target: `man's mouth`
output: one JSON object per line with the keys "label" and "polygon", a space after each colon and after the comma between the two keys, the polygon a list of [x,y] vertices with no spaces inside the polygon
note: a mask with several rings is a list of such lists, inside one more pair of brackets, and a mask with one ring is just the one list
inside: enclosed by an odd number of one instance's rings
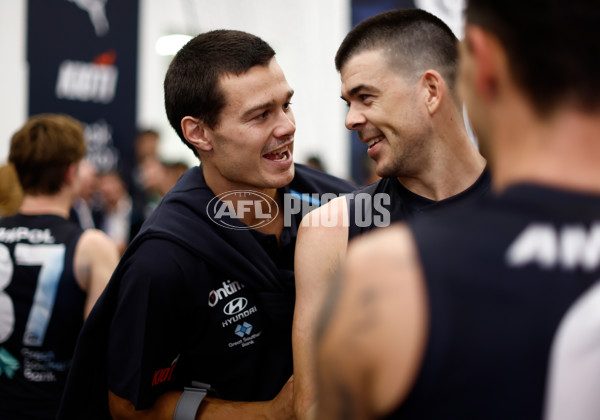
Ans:
{"label": "man's mouth", "polygon": [[277,162],[284,161],[289,158],[290,154],[289,148],[289,144],[283,147],[283,148],[275,150],[264,155],[262,156],[268,159]]}
{"label": "man's mouth", "polygon": [[384,139],[384,136],[380,136],[378,137],[373,139],[368,142],[367,143],[368,148],[370,149],[370,148]]}

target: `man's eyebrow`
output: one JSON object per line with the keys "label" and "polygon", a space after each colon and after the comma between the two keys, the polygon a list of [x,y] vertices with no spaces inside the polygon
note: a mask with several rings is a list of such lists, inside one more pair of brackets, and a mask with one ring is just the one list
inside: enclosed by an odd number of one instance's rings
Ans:
{"label": "man's eyebrow", "polygon": [[[276,101],[272,100],[271,101],[265,102],[252,107],[243,113],[242,118],[247,118],[257,111],[271,107],[275,104]],[[291,89],[287,92],[286,99],[288,102],[294,94],[294,90]]]}
{"label": "man's eyebrow", "polygon": [[353,97],[357,95],[361,90],[373,91],[377,91],[377,89],[370,85],[361,84],[349,90],[347,97],[343,95],[341,95],[341,99],[342,99],[348,103],[348,99]]}

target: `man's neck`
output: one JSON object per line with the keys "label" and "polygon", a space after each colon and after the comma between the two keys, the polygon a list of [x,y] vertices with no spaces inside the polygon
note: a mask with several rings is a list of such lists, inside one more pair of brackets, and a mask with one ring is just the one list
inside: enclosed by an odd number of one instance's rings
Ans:
{"label": "man's neck", "polygon": [[513,184],[526,182],[591,193],[600,193],[600,112],[585,113],[571,109],[564,109],[555,113],[549,118],[544,120],[537,118],[530,114],[518,120],[513,119],[513,125],[505,124],[503,129],[498,130],[498,135],[494,140],[494,168],[493,185],[495,190],[502,190]]}
{"label": "man's neck", "polygon": [[406,188],[416,194],[434,201],[440,201],[461,193],[474,184],[481,175],[487,163],[468,136],[463,116],[462,106],[455,103],[451,98],[447,98],[431,117],[432,137],[425,142],[426,153],[417,173],[407,176],[399,176],[398,181]]}
{"label": "man's neck", "polygon": [[482,173],[486,165],[486,161],[477,150],[469,138],[463,125],[453,127],[447,124],[448,130],[438,130],[441,134],[435,141],[436,147],[432,148],[425,165],[413,176],[399,176],[398,181],[406,188],[412,192],[421,196],[435,201],[439,201],[461,193],[475,183]]}
{"label": "man's neck", "polygon": [[19,210],[20,213],[28,215],[32,215],[51,214],[60,216],[68,219],[70,210],[70,201],[60,194],[52,196],[42,195],[35,195],[25,194],[22,204]]}

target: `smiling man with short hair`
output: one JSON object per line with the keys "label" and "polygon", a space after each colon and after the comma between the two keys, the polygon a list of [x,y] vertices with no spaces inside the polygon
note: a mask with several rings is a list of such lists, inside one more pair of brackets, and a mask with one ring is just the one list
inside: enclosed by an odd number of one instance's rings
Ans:
{"label": "smiling man with short hair", "polygon": [[381,180],[355,192],[353,196],[341,197],[317,209],[308,217],[320,219],[330,214],[336,214],[337,226],[301,224],[296,255],[297,271],[297,294],[293,333],[294,341],[296,410],[299,417],[303,417],[315,400],[314,377],[313,337],[319,307],[325,296],[331,274],[344,258],[349,240],[373,229],[423,213],[441,214],[489,193],[490,180],[485,161],[469,139],[462,113],[462,104],[456,91],[457,41],[449,27],[437,17],[421,9],[398,9],[384,12],[362,21],[349,32],[338,49],[335,60],[336,67],[340,73],[342,98],[348,105],[346,128],[357,132],[359,139],[363,142]]}

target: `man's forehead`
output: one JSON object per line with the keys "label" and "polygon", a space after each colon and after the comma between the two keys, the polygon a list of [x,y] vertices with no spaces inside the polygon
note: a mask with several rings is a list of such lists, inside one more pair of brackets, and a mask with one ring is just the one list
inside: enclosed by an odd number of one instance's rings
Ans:
{"label": "man's forehead", "polygon": [[275,60],[273,58],[268,64],[262,65],[256,65],[251,67],[246,71],[239,74],[229,73],[225,73],[220,76],[218,83],[223,90],[230,89],[238,90],[243,88],[244,90],[249,89],[253,89],[258,90],[262,87],[277,83],[286,82],[285,75]]}
{"label": "man's forehead", "polygon": [[275,66],[254,66],[245,73],[238,75],[230,74],[221,78],[220,83],[222,92],[225,96],[226,108],[232,110],[235,108],[237,112],[245,113],[251,109],[269,106],[282,101],[289,101],[293,94],[293,89],[289,86],[283,72],[275,62]]}
{"label": "man's forehead", "polygon": [[342,92],[348,95],[355,92],[359,87],[368,88],[374,88],[381,83],[382,78],[390,75],[390,69],[381,53],[376,50],[371,50],[362,52],[351,57],[341,70],[340,74],[342,85]]}
{"label": "man's forehead", "polygon": [[382,62],[385,57],[384,52],[382,48],[373,48],[369,49],[366,49],[355,52],[350,56],[348,58],[344,64],[341,69],[341,73],[351,71],[357,67],[360,67],[366,64],[371,63],[375,63]]}

